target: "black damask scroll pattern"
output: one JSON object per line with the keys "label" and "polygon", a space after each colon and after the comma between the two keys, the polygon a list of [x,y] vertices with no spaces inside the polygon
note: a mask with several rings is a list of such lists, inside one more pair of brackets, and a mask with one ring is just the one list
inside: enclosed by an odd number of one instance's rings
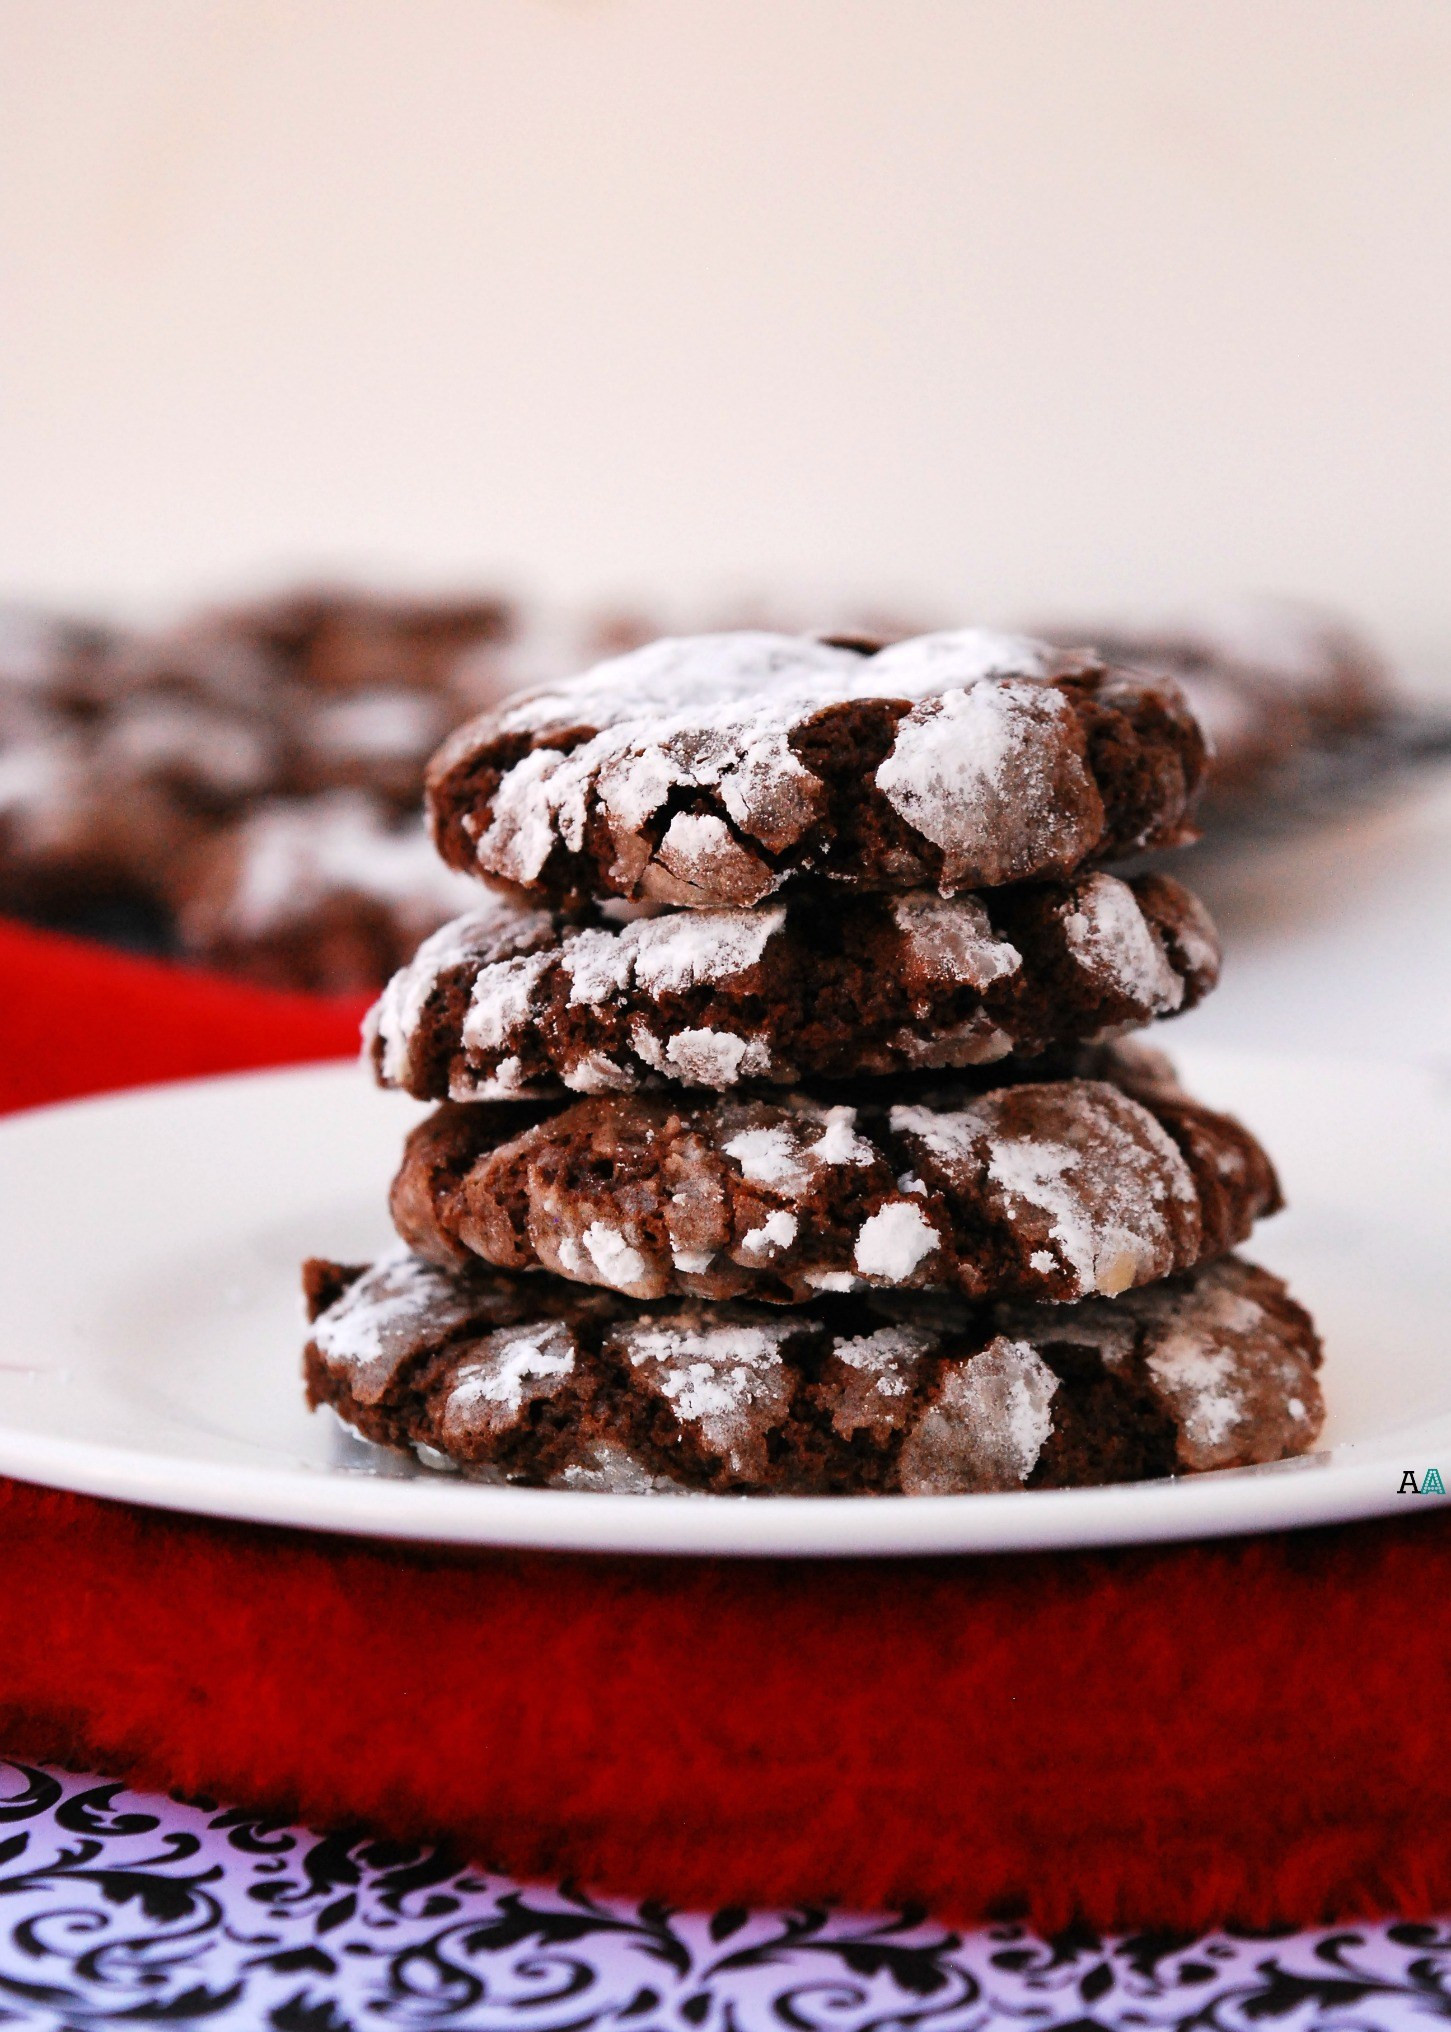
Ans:
{"label": "black damask scroll pattern", "polygon": [[1388,2032],[1451,2019],[1451,1921],[1311,1933],[1101,1936],[1078,1929],[1045,1940],[1010,1926],[955,1933],[911,1911],[872,1919],[826,1909],[698,1914],[592,1897],[572,1887],[527,1887],[468,1868],[449,1851],[280,1826],[204,1799],[164,1799],[50,1769],[0,1764],[0,2025],[44,2032],[97,2032],[104,2027],[203,2026],[226,2032],[585,2032],[971,2032],[1012,2025],[1033,2032],[1127,2028],[1160,2032]]}

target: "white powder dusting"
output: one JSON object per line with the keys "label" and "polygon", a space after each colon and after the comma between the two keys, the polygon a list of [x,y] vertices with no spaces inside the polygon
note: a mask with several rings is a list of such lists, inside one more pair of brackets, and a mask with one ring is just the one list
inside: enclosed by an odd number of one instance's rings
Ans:
{"label": "white powder dusting", "polygon": [[809,1183],[810,1171],[804,1160],[799,1139],[793,1127],[784,1124],[742,1130],[723,1143],[724,1152],[738,1163],[745,1179],[752,1183],[779,1190],[801,1190]]}
{"label": "white powder dusting", "polygon": [[923,1260],[940,1247],[940,1235],[918,1205],[909,1200],[890,1202],[864,1222],[856,1238],[853,1260],[857,1271],[864,1276],[880,1278],[895,1283],[904,1283]]}
{"label": "white powder dusting", "polygon": [[[743,902],[755,902],[779,886],[781,879],[738,843],[723,820],[711,814],[676,813],[661,840],[654,862],[642,871],[645,892],[669,902],[687,905],[713,902],[722,891]],[[628,880],[632,871],[626,862],[617,861],[612,872]]]}
{"label": "white powder dusting", "polygon": [[870,1145],[855,1134],[856,1109],[845,1106],[836,1106],[825,1111],[821,1134],[805,1153],[808,1158],[816,1163],[834,1166],[867,1164],[873,1162],[875,1154]]}
{"label": "white powder dusting", "polygon": [[973,1359],[948,1365],[937,1399],[906,1438],[900,1462],[901,1486],[909,1494],[1021,1488],[1035,1466],[1053,1427],[1052,1406],[1058,1379],[1028,1342],[998,1337]]}
{"label": "white powder dusting", "polygon": [[1151,1376],[1176,1407],[1186,1450],[1213,1455],[1243,1417],[1244,1403],[1238,1384],[1239,1361],[1233,1348],[1205,1342],[1201,1325],[1197,1320],[1187,1330],[1168,1334],[1147,1358],[1146,1366]]}
{"label": "white powder dusting", "polygon": [[[1006,1216],[1018,1230],[1032,1213],[1045,1220],[1058,1264],[1074,1281],[1068,1296],[1111,1295],[1169,1273],[1176,1265],[1171,1205],[1193,1212],[1199,1203],[1192,1176],[1177,1146],[1145,1107],[1108,1083],[1080,1081],[1008,1089],[957,1111],[901,1106],[891,1110],[892,1131],[918,1142],[962,1190],[971,1189],[983,1169],[1004,1196]],[[1028,1260],[1043,1275],[1041,1258],[1050,1251],[1040,1247]]]}
{"label": "white powder dusting", "polygon": [[590,724],[602,728],[638,721],[663,723],[686,702],[697,701],[705,711],[789,686],[809,685],[813,676],[831,692],[861,660],[854,654],[803,638],[762,631],[738,631],[733,633],[664,638],[601,663],[562,686],[521,699],[492,720],[504,732],[538,732]]}
{"label": "white powder dusting", "polygon": [[812,1289],[827,1293],[845,1293],[858,1289],[861,1281],[853,1272],[836,1270],[809,1270],[803,1273],[803,1282]]}
{"label": "white powder dusting", "polygon": [[836,1341],[832,1351],[844,1364],[871,1377],[875,1390],[884,1397],[900,1397],[909,1393],[911,1373],[924,1356],[931,1352],[934,1344],[930,1336],[907,1327],[885,1326],[867,1335]]}
{"label": "white powder dusting", "polygon": [[462,1040],[466,1050],[486,1052],[512,1045],[516,1031],[528,1021],[538,991],[552,964],[549,952],[536,952],[496,962],[478,974],[462,1028]]}
{"label": "white powder dusting", "polygon": [[945,898],[931,891],[906,893],[891,900],[894,923],[906,943],[909,981],[962,983],[981,992],[1021,969],[1021,955],[1009,942],[995,935],[982,902],[971,896]]}
{"label": "white powder dusting", "polygon": [[1180,1007],[1185,985],[1168,961],[1131,888],[1119,879],[1099,872],[1078,885],[1074,898],[1060,913],[1068,950],[1089,975],[1103,978],[1147,1015],[1164,1015]]}
{"label": "white powder dusting", "polygon": [[1019,1140],[996,1140],[990,1145],[989,1176],[1005,1193],[1050,1216],[1051,1233],[1081,1292],[1098,1292],[1111,1297],[1155,1273],[1163,1233],[1162,1218],[1151,1219],[1153,1233],[1148,1236],[1105,1216],[1099,1179],[1085,1174],[1098,1168],[1085,1164],[1084,1153],[1074,1147]]}
{"label": "white powder dusting", "polygon": [[763,1259],[774,1252],[788,1248],[796,1238],[798,1227],[797,1216],[785,1209],[777,1209],[770,1214],[762,1226],[749,1232],[743,1237],[739,1246],[742,1254],[753,1259]]}
{"label": "white powder dusting", "polygon": [[529,753],[505,773],[493,796],[490,823],[477,842],[479,863],[488,870],[526,885],[537,880],[556,842],[558,813],[551,794],[551,780],[561,771],[565,759],[557,750],[541,749]]}
{"label": "white powder dusting", "polygon": [[507,1097],[531,1092],[531,1085],[522,1062],[517,1056],[511,1055],[498,1061],[491,1077],[473,1080],[460,1076],[450,1077],[450,1098],[457,1100],[469,1100],[488,1097]]}
{"label": "white powder dusting", "polygon": [[628,991],[632,976],[633,948],[622,932],[603,929],[587,929],[565,933],[557,961],[569,984],[570,1004],[601,1007],[618,1001]]}
{"label": "white powder dusting", "polygon": [[911,1138],[938,1160],[949,1177],[963,1178],[969,1175],[976,1153],[982,1125],[977,1115],[970,1110],[944,1111],[924,1106],[897,1104],[889,1111],[889,1124],[893,1135]]}
{"label": "white powder dusting", "polygon": [[569,1464],[555,1478],[553,1485],[582,1492],[617,1494],[683,1495],[690,1493],[679,1484],[651,1473],[648,1468],[621,1446],[609,1440],[596,1440],[591,1443],[580,1460]]}
{"label": "white powder dusting", "polygon": [[1187,1291],[1152,1286],[1133,1295],[1132,1308],[1149,1329],[1150,1343],[1145,1359],[1146,1372],[1179,1424],[1178,1454],[1184,1467],[1199,1470],[1227,1465],[1247,1458],[1273,1458],[1280,1449],[1272,1401],[1275,1382],[1290,1396],[1287,1386],[1310,1373],[1285,1354],[1281,1337],[1267,1310],[1241,1287],[1247,1268],[1231,1258],[1201,1272]]}
{"label": "white powder dusting", "polygon": [[630,1031],[630,1045],[635,1054],[648,1069],[663,1073],[666,1069],[666,1061],[663,1046],[643,1022],[638,1021],[632,1024]]}
{"label": "white powder dusting", "polygon": [[1064,695],[1051,687],[985,682],[914,707],[899,723],[893,748],[875,772],[875,785],[909,825],[943,851],[942,885],[946,890],[970,882],[998,883],[1032,873],[1047,860],[1069,867],[1092,847],[1098,831],[1099,807],[1095,783],[1067,737],[1073,711]]}
{"label": "white powder dusting", "polygon": [[874,695],[919,698],[955,688],[979,684],[987,679],[1009,677],[1043,678],[1050,667],[1050,652],[1040,643],[1026,637],[980,628],[967,628],[908,638],[887,647],[870,661],[869,672]]}
{"label": "white powder dusting", "polygon": [[617,1340],[633,1368],[641,1370],[683,1423],[697,1425],[706,1444],[743,1473],[762,1461],[760,1429],[784,1416],[790,1402],[790,1380],[781,1357],[781,1347],[799,1329],[788,1319],[779,1324],[709,1326],[686,1319],[668,1319],[648,1325],[619,1329]]}
{"label": "white powder dusting", "polygon": [[1198,898],[1191,895],[1185,898],[1188,906],[1175,922],[1175,937],[1189,971],[1213,984],[1218,976],[1221,958],[1219,939],[1214,923]]}
{"label": "white powder dusting", "polygon": [[380,1402],[401,1365],[422,1346],[420,1335],[436,1342],[467,1321],[470,1309],[453,1277],[416,1256],[402,1243],[375,1261],[313,1325],[313,1338],[329,1369],[346,1372],[350,1391],[362,1404]]}
{"label": "white powder dusting", "polygon": [[501,897],[482,900],[478,908],[443,925],[422,943],[411,962],[392,976],[375,1008],[374,1023],[384,1045],[382,1075],[390,1082],[403,1083],[409,1075],[413,1048],[429,1000],[447,972],[472,964],[496,952],[500,945],[528,945],[547,934],[551,921],[545,913],[528,910]]}
{"label": "white powder dusting", "polygon": [[645,1279],[647,1272],[646,1261],[618,1229],[605,1223],[596,1221],[585,1229],[581,1241],[605,1284],[613,1288],[626,1290]]}
{"label": "white powder dusting", "polygon": [[601,1051],[588,1051],[580,1054],[562,1073],[564,1084],[572,1090],[585,1094],[632,1091],[639,1083],[633,1071],[618,1064]]}
{"label": "white powder dusting", "polygon": [[670,1038],[665,1047],[664,1058],[675,1075],[686,1084],[704,1086],[720,1090],[735,1084],[742,1078],[762,1074],[770,1068],[770,1049],[762,1037],[746,1039],[730,1033],[702,1028],[682,1030]]}
{"label": "white powder dusting", "polygon": [[679,992],[700,984],[716,984],[735,980],[759,963],[769,943],[787,921],[784,906],[767,907],[750,910],[715,909],[650,918],[630,927],[625,935],[633,941],[635,979],[642,989],[652,994]]}
{"label": "white powder dusting", "polygon": [[654,996],[728,982],[741,976],[760,960],[770,940],[786,921],[784,908],[757,910],[712,909],[637,919],[616,930],[587,930],[566,935],[559,961],[570,980],[571,1003],[601,1006],[620,1000],[632,990]]}
{"label": "white powder dusting", "polygon": [[454,1439],[479,1426],[498,1431],[516,1420],[525,1403],[542,1394],[550,1394],[576,1369],[576,1351],[571,1333],[557,1321],[505,1328],[487,1336],[459,1366],[452,1378],[441,1416],[447,1437]]}

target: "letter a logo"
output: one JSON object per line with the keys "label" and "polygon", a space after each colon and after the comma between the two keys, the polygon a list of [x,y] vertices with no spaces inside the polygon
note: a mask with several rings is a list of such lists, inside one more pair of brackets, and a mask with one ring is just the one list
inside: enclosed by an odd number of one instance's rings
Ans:
{"label": "letter a logo", "polygon": [[1398,1493],[1402,1494],[1406,1493],[1419,1494],[1420,1490],[1414,1472],[1409,1470],[1403,1472]]}
{"label": "letter a logo", "polygon": [[1446,1492],[1440,1471],[1435,1468],[1431,1468],[1424,1477],[1421,1486],[1420,1493],[1431,1493],[1443,1496]]}

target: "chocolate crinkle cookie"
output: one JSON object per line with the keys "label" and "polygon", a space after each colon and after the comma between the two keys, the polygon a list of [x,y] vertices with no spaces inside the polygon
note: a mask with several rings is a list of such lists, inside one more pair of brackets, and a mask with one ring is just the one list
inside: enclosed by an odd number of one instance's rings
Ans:
{"label": "chocolate crinkle cookie", "polygon": [[573,1092],[595,1095],[675,1084],[721,1090],[752,1081],[788,1085],[802,1078],[843,1078],[985,1064],[1099,1036],[1194,1006],[1218,979],[1219,943],[1207,913],[1181,884],[1155,874],[1124,881],[1099,870],[1067,881],[944,898],[932,891],[861,897],[795,892],[753,908],[669,912],[620,924],[594,913],[578,923],[499,895],[435,934],[391,982],[369,1019],[366,1044],[379,1081],[425,1099],[469,1100]]}
{"label": "chocolate crinkle cookie", "polygon": [[1201,733],[1173,683],[1111,668],[1092,654],[974,629],[910,638],[878,651],[761,631],[666,639],[597,666],[572,682],[527,695],[464,726],[445,743],[428,770],[428,800],[436,841],[450,865],[501,881],[553,904],[612,897],[694,907],[757,904],[793,876],[812,875],[866,890],[962,890],[1071,873],[1087,862],[1181,842],[1205,755]]}
{"label": "chocolate crinkle cookie", "polygon": [[801,1304],[822,1292],[874,1287],[948,1289],[973,1298],[1017,1296],[1065,1301],[1124,1292],[1225,1253],[1281,1202],[1273,1168],[1257,1142],[1237,1122],[1184,1096],[1160,1054],[1116,1045],[1067,1056],[1068,1077],[1002,1080],[964,1074],[914,1092],[903,1082],[888,1099],[864,1087],[856,1102],[795,1092],[720,1098],[607,1096],[565,1104],[445,1103],[411,1133],[391,1197],[396,1230],[422,1257],[454,1269],[476,1256],[509,1271],[545,1271],[649,1300],[672,1294]]}
{"label": "chocolate crinkle cookie", "polygon": [[440,864],[416,816],[401,821],[384,803],[355,791],[334,791],[312,798],[266,800],[192,856],[176,884],[178,942],[183,953],[239,975],[272,985],[338,993],[366,992],[469,900],[478,886]]}
{"label": "chocolate crinkle cookie", "polygon": [[867,1493],[936,1494],[1100,1484],[1271,1461],[1308,1451],[1322,1424],[1318,1341],[1309,1319],[1276,1278],[1234,1256],[1123,1297],[1058,1307],[906,1299],[876,1292],[825,1298],[788,1313],[738,1304],[642,1306],[613,1294],[473,1269],[445,1271],[400,1248],[365,1269],[314,1260],[305,1271],[313,1333],[304,1358],[310,1402],[329,1405],[363,1437],[486,1480],[604,1492]]}

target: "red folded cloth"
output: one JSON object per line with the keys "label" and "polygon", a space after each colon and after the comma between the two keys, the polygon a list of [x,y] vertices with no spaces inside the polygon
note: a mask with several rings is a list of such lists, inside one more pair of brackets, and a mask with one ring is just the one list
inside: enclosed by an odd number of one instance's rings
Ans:
{"label": "red folded cloth", "polygon": [[[1429,1508],[1388,1522],[1239,1541],[1049,1556],[874,1563],[730,1562],[452,1553],[213,1523],[9,1484],[0,1484],[0,1752],[98,1766],[139,1783],[213,1793],[280,1814],[410,1836],[452,1835],[478,1861],[523,1876],[569,1874],[596,1886],[697,1904],[837,1898],[864,1907],[919,1899],[948,1919],[1021,1912],[1046,1927],[1077,1916],[1101,1926],[1305,1922],[1388,1909],[1421,1914],[1451,1904],[1451,1513]],[[11,1106],[95,1087],[352,1050],[357,1009],[274,995],[0,926],[0,1056]]]}

